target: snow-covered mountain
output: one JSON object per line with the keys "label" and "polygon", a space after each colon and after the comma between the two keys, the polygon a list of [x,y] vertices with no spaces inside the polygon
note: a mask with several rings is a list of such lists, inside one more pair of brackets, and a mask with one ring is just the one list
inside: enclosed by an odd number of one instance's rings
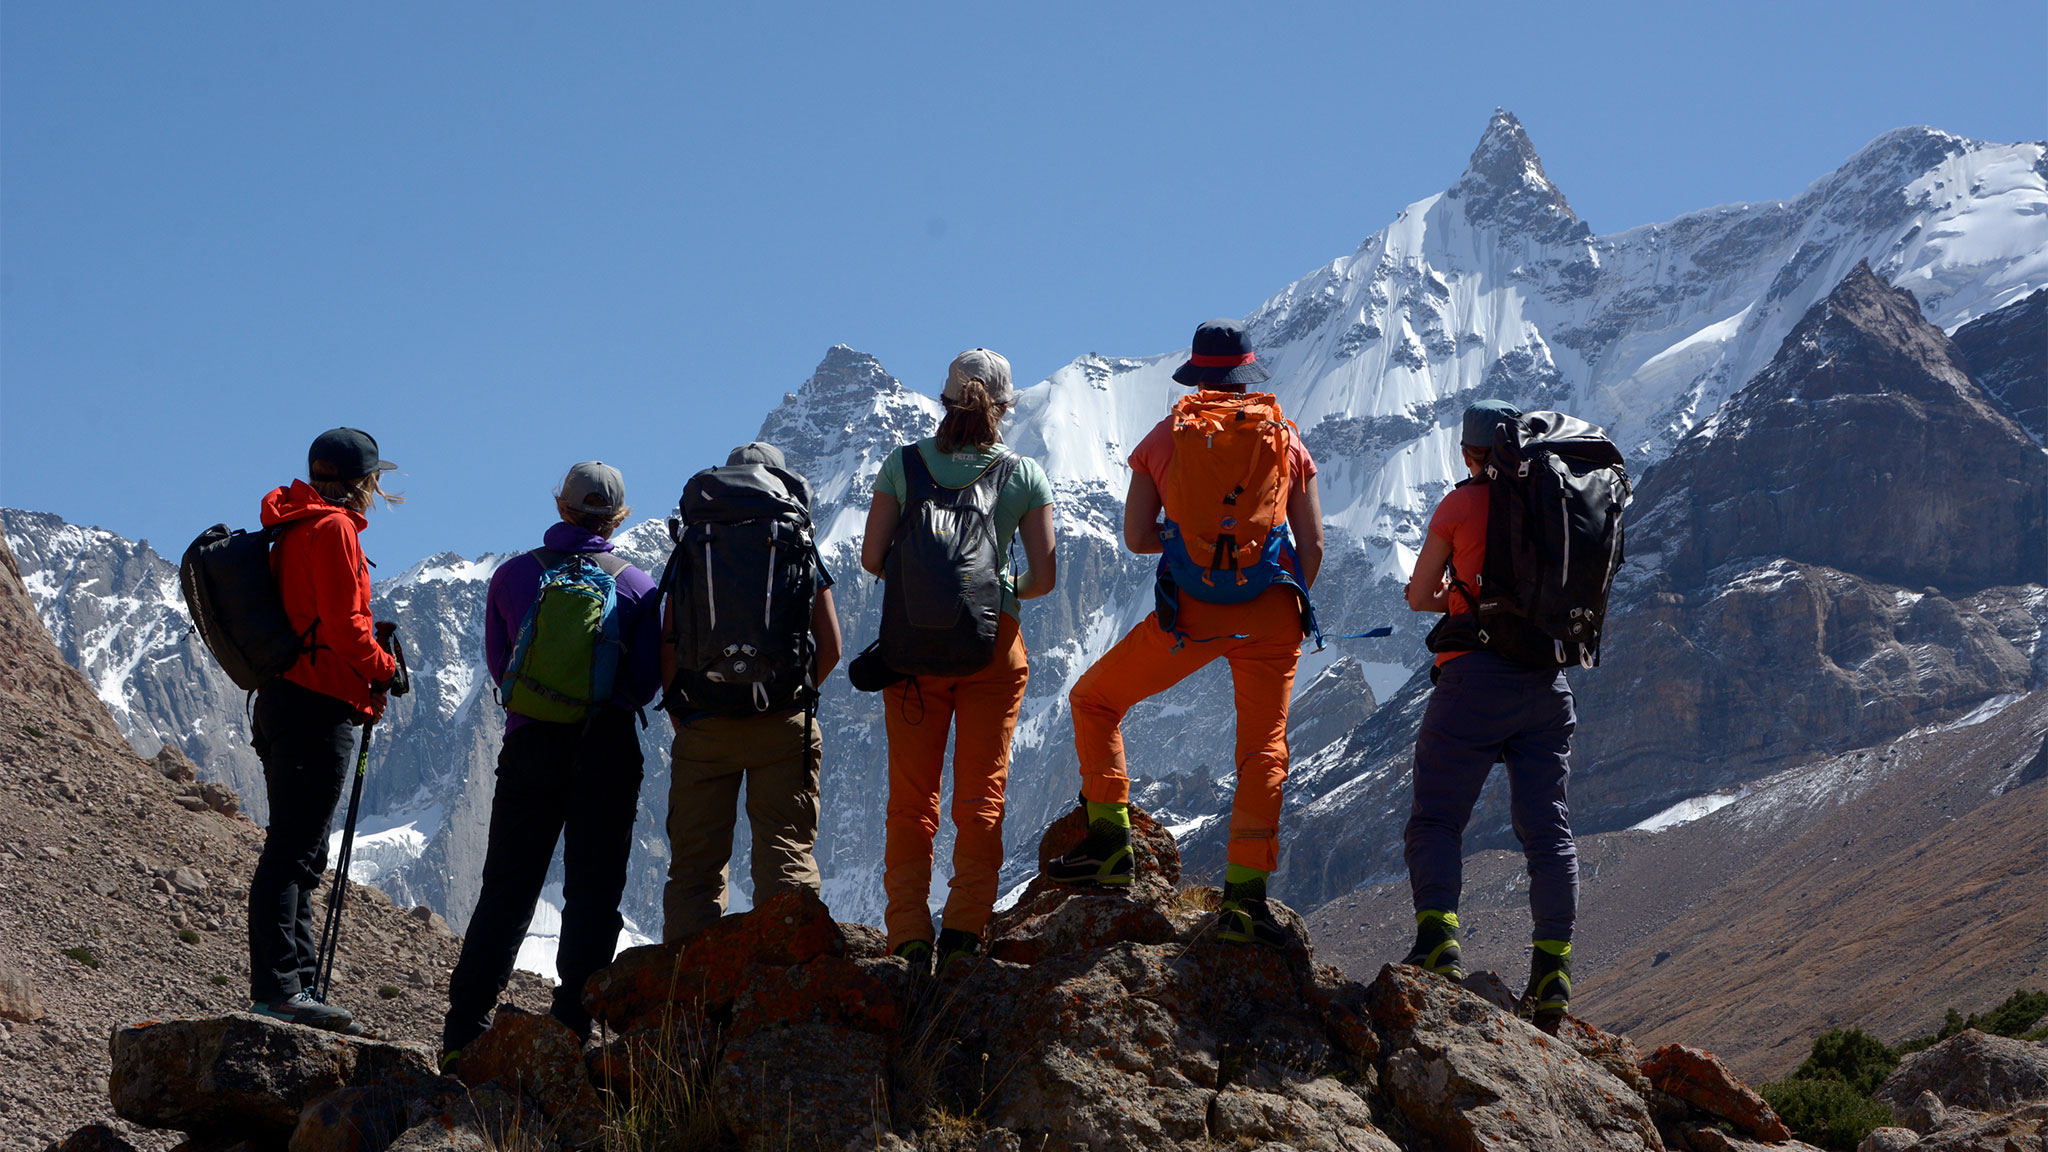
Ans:
{"label": "snow-covered mountain", "polygon": [[[1926,318],[1948,332],[2048,285],[2048,145],[1980,143],[1922,127],[1888,132],[1792,200],[1723,206],[1601,237],[1576,216],[1513,115],[1497,112],[1458,182],[1410,206],[1356,249],[1276,293],[1247,319],[1275,391],[1315,452],[1332,546],[1316,599],[1327,630],[1343,634],[1394,622],[1397,634],[1304,657],[1294,734],[1299,778],[1320,793],[1358,769],[1341,746],[1365,687],[1386,699],[1424,662],[1419,633],[1398,597],[1431,508],[1458,473],[1455,424],[1464,405],[1482,395],[1573,411],[1610,427],[1638,472],[1708,425],[1724,401],[1766,365],[1796,321],[1862,261],[1917,296]],[[1169,380],[1181,351],[1134,358],[1082,356],[1023,393],[1005,436],[1044,464],[1055,486],[1061,537],[1061,587],[1024,612],[1034,671],[1015,750],[1006,833],[1020,874],[1042,823],[1071,804],[1077,782],[1064,694],[1085,667],[1150,608],[1149,565],[1122,551],[1119,534],[1126,454],[1183,391]],[[481,603],[496,556],[472,560],[437,555],[378,585],[378,614],[399,620],[421,689],[393,710],[367,798],[379,884],[466,923],[481,858],[499,724],[481,661]],[[144,752],[167,738],[260,804],[260,775],[240,736],[241,697],[185,637],[169,565],[142,547],[32,513],[6,512],[6,533],[60,647],[88,673]],[[871,481],[886,451],[933,428],[939,406],[854,349],[833,347],[812,376],[767,414],[761,429],[814,484],[818,525],[853,650],[874,637],[878,599],[853,559]],[[885,770],[879,703],[834,678],[820,712],[828,728],[822,863],[833,908],[846,918],[878,920]],[[1217,667],[1137,710],[1129,721],[1132,766],[1164,813],[1194,833],[1228,801],[1209,781],[1231,773],[1227,676]],[[650,933],[658,928],[667,733],[648,731],[649,768],[626,913]],[[622,536],[622,551],[653,572],[666,554],[666,532],[649,521]],[[675,492],[702,461],[674,461],[673,476],[635,481]],[[732,874],[745,889],[743,847]]]}

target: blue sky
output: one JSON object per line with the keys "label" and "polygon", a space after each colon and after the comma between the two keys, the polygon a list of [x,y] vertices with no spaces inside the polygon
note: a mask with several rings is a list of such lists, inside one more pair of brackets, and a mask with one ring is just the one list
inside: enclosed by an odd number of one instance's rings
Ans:
{"label": "blue sky", "polygon": [[1088,351],[1141,356],[1181,346],[1201,318],[1241,313],[1455,179],[1496,104],[1516,112],[1581,217],[1604,233],[1722,202],[1790,197],[1880,132],[1916,122],[1995,141],[2048,137],[2048,5],[2013,3],[1038,5],[28,4],[0,3],[0,501],[150,539],[172,557],[207,523],[253,523],[260,493],[303,472],[305,444],[322,428],[349,423],[377,434],[411,502],[375,517],[365,545],[387,575],[427,553],[531,547],[550,516],[549,491],[569,463],[596,456],[620,465],[641,513],[668,507],[691,471],[722,458],[835,342],[870,351],[911,386],[934,392],[954,351],[980,343],[1007,352],[1025,383]]}

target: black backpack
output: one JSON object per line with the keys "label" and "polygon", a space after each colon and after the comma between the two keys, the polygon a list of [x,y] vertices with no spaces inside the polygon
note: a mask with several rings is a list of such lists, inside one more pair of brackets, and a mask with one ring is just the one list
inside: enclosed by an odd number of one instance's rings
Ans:
{"label": "black backpack", "polygon": [[184,552],[179,569],[182,592],[195,630],[236,685],[251,692],[292,667],[311,640],[293,629],[278,592],[269,554],[271,546],[291,524],[287,523],[249,532],[218,524],[202,532]]}
{"label": "black backpack", "polygon": [[1486,649],[1530,667],[1597,666],[1605,614],[1615,573],[1623,559],[1623,514],[1631,489],[1620,451],[1597,425],[1547,410],[1499,422],[1487,467],[1474,481],[1488,485],[1489,508],[1485,562],[1475,586],[1451,576],[1477,605],[1477,612],[1449,615],[1430,633],[1429,648],[1436,652]]}
{"label": "black backpack", "polygon": [[759,463],[705,469],[688,481],[669,529],[676,545],[662,576],[663,591],[672,598],[670,636],[675,645],[675,674],[663,706],[728,715],[741,715],[814,705],[812,612],[817,591],[831,584],[816,551],[809,511],[809,488],[802,476]]}
{"label": "black backpack", "polygon": [[951,488],[937,484],[915,443],[900,449],[908,494],[885,564],[879,651],[888,667],[904,675],[966,676],[985,668],[993,661],[1002,605],[1001,566],[994,512],[1000,493],[1019,463],[1017,455],[1006,451],[965,487]]}

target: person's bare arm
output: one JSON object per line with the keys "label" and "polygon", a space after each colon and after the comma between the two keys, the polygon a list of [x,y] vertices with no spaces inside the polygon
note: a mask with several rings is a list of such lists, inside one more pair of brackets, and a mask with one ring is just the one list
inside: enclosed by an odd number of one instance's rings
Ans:
{"label": "person's bare arm", "polygon": [[821,686],[840,660],[843,649],[842,635],[831,589],[820,589],[814,601],[813,615],[811,628],[816,645],[813,669],[813,683]]}
{"label": "person's bare arm", "polygon": [[1046,505],[1026,511],[1019,524],[1019,535],[1023,543],[1027,567],[1015,590],[1019,601],[1039,598],[1055,590],[1057,579],[1057,560],[1055,548],[1055,519],[1052,505]]}
{"label": "person's bare arm", "polygon": [[1161,554],[1165,549],[1159,538],[1160,522],[1163,505],[1155,482],[1150,474],[1133,469],[1126,497],[1123,529],[1126,546],[1135,554]]}
{"label": "person's bare arm", "polygon": [[1427,535],[1425,543],[1406,588],[1406,599],[1411,610],[1419,612],[1447,612],[1448,568],[1453,549],[1451,542],[1433,531]]}
{"label": "person's bare arm", "polygon": [[861,551],[861,567],[876,578],[884,575],[884,563],[901,515],[901,505],[895,496],[879,491],[872,495]]}
{"label": "person's bare arm", "polygon": [[1319,492],[1315,476],[1310,475],[1302,487],[1290,495],[1287,514],[1290,530],[1293,536],[1304,588],[1313,588],[1324,557],[1324,528],[1321,518]]}

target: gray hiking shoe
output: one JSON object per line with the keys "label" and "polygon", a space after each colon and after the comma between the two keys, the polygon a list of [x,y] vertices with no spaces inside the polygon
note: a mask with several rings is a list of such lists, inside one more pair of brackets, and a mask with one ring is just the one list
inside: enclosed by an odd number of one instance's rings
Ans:
{"label": "gray hiking shoe", "polygon": [[321,1002],[309,992],[302,991],[284,1000],[275,1002],[255,1001],[249,1010],[256,1015],[330,1031],[343,1032],[357,1031],[352,1013],[344,1009]]}

